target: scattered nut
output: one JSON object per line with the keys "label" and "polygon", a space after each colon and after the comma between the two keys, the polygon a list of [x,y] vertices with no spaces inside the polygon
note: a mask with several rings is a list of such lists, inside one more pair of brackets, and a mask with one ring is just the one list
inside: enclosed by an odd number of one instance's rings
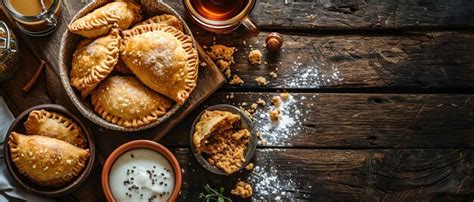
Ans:
{"label": "scattered nut", "polygon": [[276,51],[280,49],[283,43],[283,38],[280,34],[276,32],[273,32],[269,34],[266,39],[266,45],[267,49],[274,51]]}

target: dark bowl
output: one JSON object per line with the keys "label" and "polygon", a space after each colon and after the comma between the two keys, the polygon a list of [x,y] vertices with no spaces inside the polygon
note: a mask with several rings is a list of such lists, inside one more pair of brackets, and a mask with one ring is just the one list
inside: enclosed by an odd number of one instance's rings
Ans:
{"label": "dark bowl", "polygon": [[[5,161],[9,172],[14,179],[29,192],[39,194],[48,197],[55,197],[65,195],[75,190],[78,186],[84,182],[89,175],[93,166],[95,158],[95,149],[94,140],[91,132],[80,119],[79,119],[71,112],[61,105],[51,104],[45,104],[36,106],[35,106],[24,111],[16,118],[10,127],[4,141],[4,147]],[[40,109],[55,112],[73,120],[80,126],[86,137],[87,141],[87,147],[90,151],[90,155],[84,169],[81,174],[65,185],[58,187],[52,187],[40,186],[28,179],[20,173],[11,159],[9,145],[7,144],[9,136],[13,131],[21,133],[25,133],[24,123],[27,119],[30,112],[34,110],[38,110]]]}
{"label": "dark bowl", "polygon": [[195,130],[195,126],[204,112],[207,110],[211,111],[215,110],[226,111],[236,114],[239,114],[241,118],[241,127],[246,129],[250,131],[251,135],[248,146],[245,152],[245,161],[240,168],[233,173],[232,174],[236,173],[245,168],[254,156],[257,144],[257,137],[255,129],[251,120],[242,110],[238,108],[231,105],[220,104],[218,105],[214,105],[207,108],[200,113],[195,119],[192,126],[190,135],[190,139],[192,151],[193,155],[202,166],[209,171],[215,174],[222,175],[229,175],[220,169],[214,166],[210,165],[206,159],[200,154],[196,150],[193,141],[193,135]]}

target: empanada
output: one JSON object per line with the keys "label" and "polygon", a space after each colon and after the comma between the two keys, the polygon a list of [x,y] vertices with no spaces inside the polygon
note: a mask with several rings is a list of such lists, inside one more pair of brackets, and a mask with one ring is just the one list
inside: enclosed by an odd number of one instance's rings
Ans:
{"label": "empanada", "polygon": [[91,100],[95,110],[102,117],[109,122],[129,128],[135,128],[147,125],[152,123],[165,114],[172,106],[173,102],[165,97],[158,94],[144,86],[140,81],[133,77],[125,76],[114,76],[108,78],[100,84],[98,88],[92,92]]}
{"label": "empanada", "polygon": [[175,101],[180,105],[184,103],[196,85],[198,69],[198,56],[197,52],[193,47],[193,42],[191,37],[173,27],[162,24],[150,24],[137,26],[129,30],[123,32],[123,38],[121,48],[121,58],[130,70],[147,86],[158,93],[162,94]]}
{"label": "empanada", "polygon": [[43,186],[60,186],[68,182],[81,173],[86,164],[88,158],[90,154],[88,149],[86,150],[73,146],[73,145],[63,141],[48,137],[35,135],[27,136],[13,132],[12,132],[8,142],[12,160],[20,173],[24,175],[31,180],[36,183]]}
{"label": "empanada", "polygon": [[116,71],[126,75],[133,75],[133,71],[132,73],[125,64],[119,59],[119,60],[115,67],[114,66],[114,70],[116,70]]}
{"label": "empanada", "polygon": [[159,24],[165,24],[169,26],[171,26],[181,31],[183,31],[183,24],[178,18],[173,15],[167,14],[161,14],[163,15],[158,15],[150,18],[144,21],[139,23],[136,25],[134,26],[143,25],[156,23]]}
{"label": "empanada", "polygon": [[193,136],[193,143],[198,153],[202,151],[204,144],[211,134],[216,133],[221,133],[227,130],[232,129],[234,125],[240,121],[240,116],[227,111],[221,111],[217,110],[211,111],[206,110],[201,116],[198,122],[196,123]]}
{"label": "empanada", "polygon": [[110,34],[94,40],[86,39],[80,42],[72,58],[72,67],[70,73],[71,81],[71,85],[81,92],[81,96],[84,98],[88,96],[93,89],[104,79],[110,74],[117,63],[119,59],[119,45],[121,37],[120,37],[118,29],[113,29]]}
{"label": "empanada", "polygon": [[123,30],[129,28],[133,24],[137,22],[141,21],[142,17],[141,13],[141,9],[139,5],[131,1],[126,1],[122,2],[112,2],[105,5],[78,19],[71,23],[68,27],[71,32],[88,38],[94,38],[108,34],[111,29],[115,27]]}
{"label": "empanada", "polygon": [[42,109],[30,112],[27,120],[24,124],[26,129],[26,135],[38,135],[50,137],[70,143],[76,146],[81,148],[85,148],[86,139],[80,127],[72,120],[67,118],[60,114],[54,112],[50,112]]}

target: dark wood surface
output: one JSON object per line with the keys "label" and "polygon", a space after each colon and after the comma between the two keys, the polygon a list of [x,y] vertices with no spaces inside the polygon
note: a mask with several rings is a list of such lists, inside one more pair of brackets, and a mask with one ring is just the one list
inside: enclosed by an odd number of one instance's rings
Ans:
{"label": "dark wood surface", "polygon": [[[254,187],[254,199],[355,200],[474,200],[474,194],[474,135],[474,52],[474,3],[468,0],[446,1],[417,0],[408,2],[388,1],[291,1],[262,0],[258,2],[251,16],[264,31],[257,38],[252,38],[241,28],[229,35],[215,35],[204,31],[189,23],[202,46],[211,46],[214,42],[236,47],[235,61],[232,70],[246,82],[241,86],[225,85],[191,113],[159,142],[172,149],[184,170],[184,177],[181,201],[196,201],[205,184],[226,188],[227,195],[238,179],[248,180]],[[216,176],[204,170],[189,152],[189,132],[192,122],[200,111],[210,105],[224,103],[240,106],[244,102],[250,104],[261,98],[270,103],[271,98],[284,90],[290,91],[291,99],[282,105],[284,121],[275,126],[269,121],[267,113],[271,105],[259,107],[254,116],[254,122],[263,135],[254,158],[256,169],[252,172],[247,171],[228,177]],[[59,82],[57,61],[60,38],[67,22],[85,4],[81,1],[65,0],[62,23],[53,35],[41,38],[21,36],[25,59],[15,77],[1,84],[0,92],[15,115],[32,106],[44,103],[58,103],[76,111]],[[101,163],[114,148],[129,140],[153,137],[153,129],[131,134],[102,129],[85,120],[94,131],[99,155],[96,168],[84,185],[75,192],[60,199],[80,201],[104,201],[100,183]],[[280,53],[269,54],[263,46],[265,37],[271,30],[283,33],[285,42]],[[46,59],[49,65],[30,93],[20,91],[39,65],[38,58]],[[252,48],[263,51],[266,63],[259,66],[250,65],[245,57]],[[254,80],[258,76],[264,76],[271,81],[266,87],[258,86]],[[179,11],[184,12],[180,1],[164,0]],[[270,79],[269,73],[275,71],[279,78]]]}

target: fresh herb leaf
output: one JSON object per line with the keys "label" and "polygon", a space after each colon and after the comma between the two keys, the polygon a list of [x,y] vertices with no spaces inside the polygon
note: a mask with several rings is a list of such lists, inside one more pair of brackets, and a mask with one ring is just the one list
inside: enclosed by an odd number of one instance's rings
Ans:
{"label": "fresh herb leaf", "polygon": [[224,198],[222,197],[218,197],[218,202],[225,202]]}
{"label": "fresh herb leaf", "polygon": [[218,191],[207,184],[204,187],[205,192],[199,194],[199,199],[201,199],[201,201],[209,202],[212,201],[223,202],[228,201],[232,201],[231,199],[223,195],[224,190],[225,191],[224,187],[220,187]]}

